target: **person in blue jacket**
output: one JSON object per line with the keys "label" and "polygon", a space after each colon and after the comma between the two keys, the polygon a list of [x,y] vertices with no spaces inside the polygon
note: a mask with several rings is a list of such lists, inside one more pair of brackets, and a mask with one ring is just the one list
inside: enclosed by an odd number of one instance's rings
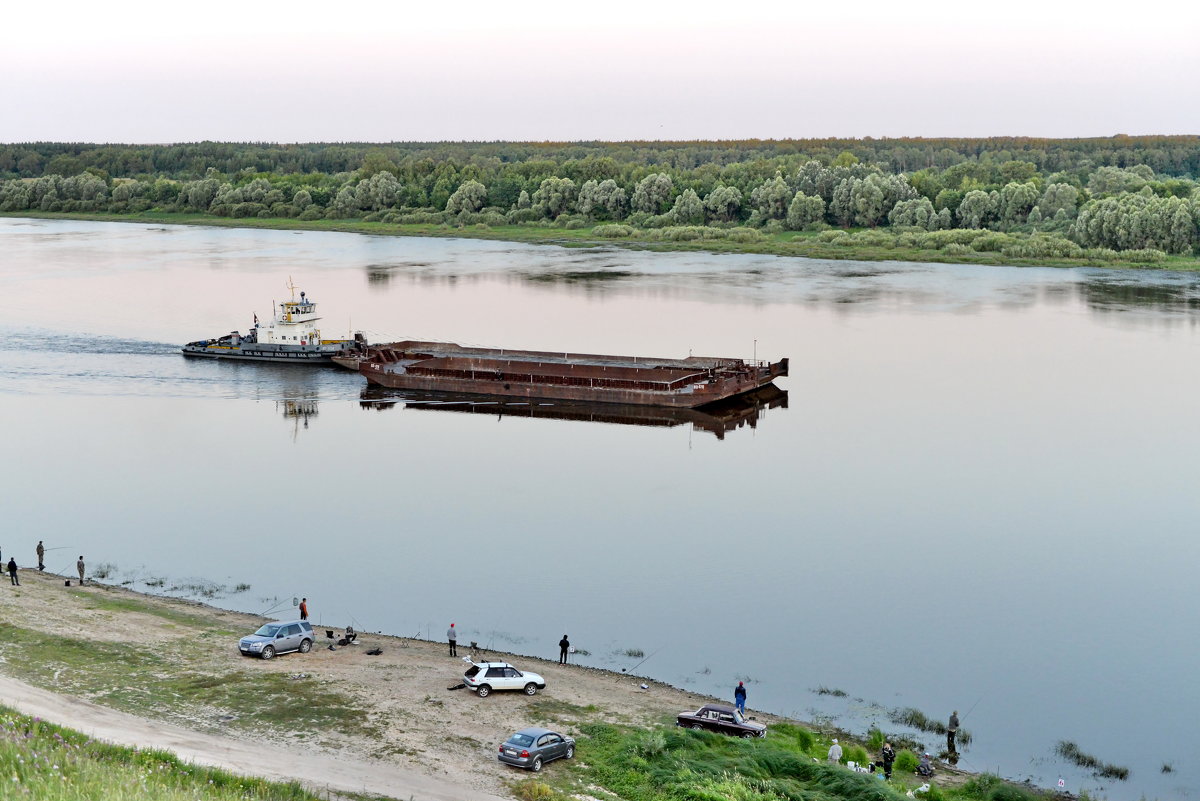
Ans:
{"label": "person in blue jacket", "polygon": [[747,693],[743,682],[739,681],[737,686],[734,691],[735,704],[739,712],[744,715]]}

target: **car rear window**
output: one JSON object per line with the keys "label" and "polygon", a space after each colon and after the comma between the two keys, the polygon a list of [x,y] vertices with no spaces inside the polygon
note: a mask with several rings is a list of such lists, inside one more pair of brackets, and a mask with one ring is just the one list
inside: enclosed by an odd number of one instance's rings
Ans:
{"label": "car rear window", "polygon": [[480,671],[480,667],[476,665],[473,665],[466,671],[465,676],[468,678],[474,677]]}
{"label": "car rear window", "polygon": [[509,738],[508,743],[523,747],[527,747],[533,744],[534,740],[531,736],[519,733],[516,733]]}

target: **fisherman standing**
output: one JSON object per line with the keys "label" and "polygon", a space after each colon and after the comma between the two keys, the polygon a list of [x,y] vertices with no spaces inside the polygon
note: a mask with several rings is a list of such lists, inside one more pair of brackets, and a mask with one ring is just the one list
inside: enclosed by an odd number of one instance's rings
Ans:
{"label": "fisherman standing", "polygon": [[456,648],[457,633],[455,628],[455,624],[451,623],[447,632],[447,636],[449,645],[449,655],[453,657],[457,655]]}
{"label": "fisherman standing", "polygon": [[14,557],[10,557],[7,567],[12,585],[19,586],[19,581],[17,577],[17,571],[18,567]]}
{"label": "fisherman standing", "polygon": [[890,779],[892,774],[893,766],[896,756],[895,752],[889,742],[886,741],[881,751],[881,758],[884,769],[885,779]]}
{"label": "fisherman standing", "polygon": [[38,571],[44,571],[44,560],[45,548],[42,540],[39,540],[36,549],[38,564]]}
{"label": "fisherman standing", "polygon": [[307,598],[302,598],[299,606],[300,620],[308,620]]}
{"label": "fisherman standing", "polygon": [[838,744],[838,740],[834,738],[831,746],[828,752],[827,758],[829,762],[835,764],[840,763],[843,754],[841,746]]}
{"label": "fisherman standing", "polygon": [[734,695],[735,705],[740,713],[743,715],[745,714],[745,708],[747,692],[743,682],[739,681],[737,686],[734,691]]}
{"label": "fisherman standing", "polygon": [[82,555],[80,555],[77,562],[77,569],[79,577],[79,581],[81,586],[84,584],[85,568],[85,564]]}
{"label": "fisherman standing", "polygon": [[949,753],[953,754],[957,753],[955,740],[957,731],[959,727],[959,718],[955,709],[950,716],[947,728],[947,748]]}
{"label": "fisherman standing", "polygon": [[567,634],[564,634],[562,638],[559,642],[560,652],[559,664],[567,664],[567,657],[570,646]]}

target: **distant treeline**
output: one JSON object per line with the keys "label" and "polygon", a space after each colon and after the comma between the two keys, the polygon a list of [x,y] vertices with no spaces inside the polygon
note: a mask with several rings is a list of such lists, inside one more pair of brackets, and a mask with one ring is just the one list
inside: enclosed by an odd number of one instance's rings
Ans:
{"label": "distant treeline", "polygon": [[[1200,137],[1120,137],[1101,139],[1055,140],[1025,138],[747,141],[742,142],[275,144],[205,143],[151,146],[38,143],[0,146],[0,211],[141,212],[153,209],[241,218],[357,219],[456,226],[555,225],[566,228],[595,227],[597,235],[618,238],[656,229],[682,230],[678,238],[756,238],[781,232],[890,226],[896,234],[984,229],[1013,235],[994,249],[1020,246],[1022,257],[1101,258],[1118,251],[1145,251],[1148,261],[1200,247]],[[976,248],[980,237],[945,237],[947,246]]]}

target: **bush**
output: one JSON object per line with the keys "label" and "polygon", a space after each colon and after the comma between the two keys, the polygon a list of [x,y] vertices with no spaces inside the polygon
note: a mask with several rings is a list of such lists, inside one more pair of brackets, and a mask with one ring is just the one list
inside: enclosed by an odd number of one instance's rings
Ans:
{"label": "bush", "polygon": [[975,238],[971,243],[971,248],[978,252],[999,252],[1011,243],[1012,239],[1005,234],[992,232],[984,232],[984,234]]}
{"label": "bush", "polygon": [[298,219],[304,221],[309,221],[321,219],[324,217],[323,210],[315,206],[310,206],[303,211],[299,216]]}
{"label": "bush", "polygon": [[593,235],[608,238],[622,238],[634,236],[635,232],[631,226],[622,224],[605,224],[594,227],[592,231]]}
{"label": "bush", "polygon": [[881,749],[886,740],[882,731],[878,727],[873,727],[868,731],[867,747],[873,751],[877,751]]}
{"label": "bush", "polygon": [[915,772],[920,763],[919,757],[910,750],[904,749],[897,754],[894,764],[894,773],[905,774]]}
{"label": "bush", "polygon": [[764,237],[760,231],[750,228],[739,227],[726,232],[725,238],[732,241],[745,244],[759,242],[763,241]]}
{"label": "bush", "polygon": [[860,746],[849,746],[844,749],[843,755],[846,762],[852,761],[860,765],[864,765],[870,762],[867,750]]}
{"label": "bush", "polygon": [[835,230],[829,230],[821,232],[816,238],[819,242],[830,243],[842,238],[849,236],[849,234],[843,230],[837,229]]}
{"label": "bush", "polygon": [[1120,251],[1119,253],[1121,260],[1141,263],[1155,263],[1163,261],[1167,259],[1167,254],[1160,250],[1146,248],[1148,249],[1141,249]]}
{"label": "bush", "polygon": [[973,253],[972,249],[966,245],[953,242],[942,247],[940,252],[950,256],[963,256]]}
{"label": "bush", "polygon": [[516,209],[511,210],[505,214],[505,219],[507,223],[512,224],[535,221],[541,219],[541,212],[530,208]]}
{"label": "bush", "polygon": [[894,247],[895,243],[895,237],[886,232],[878,230],[860,231],[852,236],[853,244],[864,245],[870,247]]}
{"label": "bush", "polygon": [[517,799],[521,801],[550,801],[556,797],[556,794],[550,786],[534,779],[526,779],[515,785],[514,790]]}

